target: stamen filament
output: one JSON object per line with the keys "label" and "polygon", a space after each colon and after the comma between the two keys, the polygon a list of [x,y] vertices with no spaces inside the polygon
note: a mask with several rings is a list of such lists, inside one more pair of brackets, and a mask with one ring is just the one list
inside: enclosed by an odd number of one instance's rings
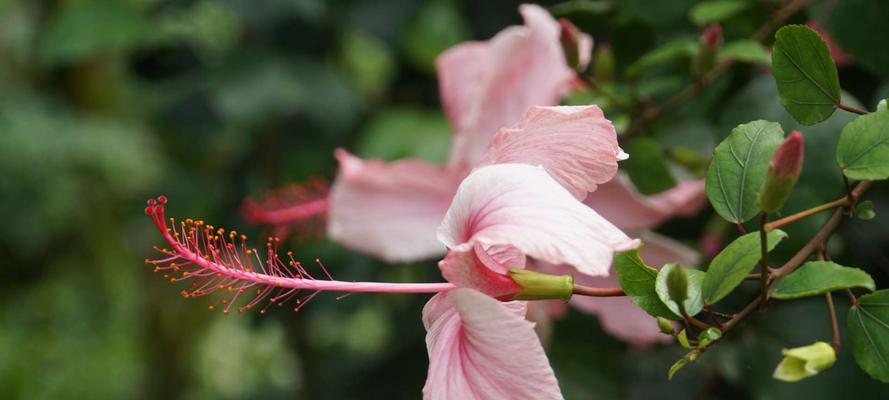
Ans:
{"label": "stamen filament", "polygon": [[[448,283],[415,283],[351,282],[334,280],[319,259],[315,261],[328,279],[316,279],[288,252],[289,262],[285,263],[277,254],[278,238],[268,238],[266,260],[260,257],[257,250],[246,246],[246,236],[231,232],[226,233],[221,227],[217,230],[201,221],[188,219],[176,229],[175,221],[171,219],[172,229],[168,224],[164,214],[166,198],[162,196],[156,200],[149,200],[146,211],[171,249],[158,249],[165,256],[158,260],[146,260],[146,263],[154,265],[156,272],[164,272],[164,277],[174,283],[193,278],[190,288],[182,291],[183,297],[198,297],[222,290],[232,293],[231,297],[222,301],[226,306],[223,312],[228,313],[240,297],[255,292],[255,297],[237,310],[242,311],[251,309],[263,299],[282,305],[297,296],[301,289],[312,292],[303,298],[296,298],[295,312],[321,291],[330,291],[350,293],[435,293],[454,289],[455,285]],[[241,244],[235,244],[235,238],[240,238]],[[215,308],[218,303],[214,303],[211,308]]]}

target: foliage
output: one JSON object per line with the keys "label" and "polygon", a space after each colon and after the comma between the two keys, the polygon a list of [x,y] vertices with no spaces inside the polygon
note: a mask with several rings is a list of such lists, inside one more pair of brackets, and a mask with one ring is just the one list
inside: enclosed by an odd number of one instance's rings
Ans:
{"label": "foliage", "polygon": [[[286,183],[336,173],[333,149],[342,146],[366,157],[444,161],[451,132],[438,103],[434,56],[463,40],[487,39],[507,25],[520,23],[514,2],[388,1],[383,2],[95,0],[54,2],[13,0],[0,2],[0,207],[6,227],[0,233],[2,303],[0,321],[0,398],[416,398],[424,382],[427,358],[419,316],[424,296],[322,296],[298,315],[283,311],[233,316],[207,312],[202,303],[182,303],[174,290],[139,265],[157,241],[141,211],[142,199],[161,193],[177,198],[177,212],[199,215],[261,239],[268,231],[242,223],[236,212],[243,198]],[[734,314],[758,295],[758,282],[742,283],[761,260],[756,197],[771,155],[786,131],[801,129],[806,141],[806,165],[783,214],[771,221],[847,196],[843,180],[880,180],[889,178],[886,111],[857,116],[838,105],[872,111],[889,95],[889,55],[883,42],[889,6],[877,0],[846,0],[796,8],[768,32],[757,34],[788,1],[762,2],[729,0],[654,2],[640,0],[580,1],[553,3],[550,10],[594,36],[597,52],[607,44],[614,62],[600,64],[601,90],[578,87],[570,101],[599,104],[619,129],[621,145],[632,157],[620,165],[642,194],[659,195],[687,180],[704,179],[712,210],[665,223],[656,230],[693,247],[701,236],[718,245],[695,265],[648,265],[637,250],[615,256],[618,284],[646,314],[686,323],[684,314],[709,325],[711,315]],[[688,346],[663,345],[640,351],[609,336],[595,318],[573,310],[552,326],[549,354],[566,398],[881,398],[889,377],[887,295],[886,284],[887,215],[885,182],[875,182],[863,200],[841,213],[844,226],[771,287],[772,305],[730,330],[690,326],[674,334]],[[434,262],[389,266],[322,240],[311,239],[294,246],[302,259],[322,258],[337,274],[357,280],[440,281]],[[791,386],[770,378],[783,349],[826,340],[831,334],[822,297],[831,291],[837,300],[843,347],[833,368]],[[768,232],[768,265],[782,267],[815,235],[832,210]],[[691,67],[700,50],[701,27],[719,21],[724,35],[712,73],[693,77]],[[850,53],[851,63],[833,63],[831,43]],[[826,35],[795,24],[809,21],[823,25]],[[731,223],[753,232],[736,234]]]}

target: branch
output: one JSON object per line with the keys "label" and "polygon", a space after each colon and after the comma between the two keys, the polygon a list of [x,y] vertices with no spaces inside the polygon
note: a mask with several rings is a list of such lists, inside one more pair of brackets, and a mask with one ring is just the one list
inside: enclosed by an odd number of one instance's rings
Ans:
{"label": "branch", "polygon": [[837,355],[840,351],[841,347],[841,342],[839,328],[834,304],[832,294],[829,292],[825,293],[825,297],[828,308],[829,314],[832,330],[832,339],[831,344],[834,350]]}
{"label": "branch", "polygon": [[[715,80],[726,70],[735,64],[735,60],[727,60],[718,64],[701,78],[692,83],[669,99],[661,107],[655,106],[645,110],[635,119],[631,123],[624,136],[633,135],[646,125],[675,109],[690,98],[700,93],[704,88]],[[792,0],[779,10],[765,23],[761,26],[751,38],[753,41],[761,42],[768,38],[782,23],[808,5],[811,0]]]}
{"label": "branch", "polygon": [[[839,226],[843,218],[843,209],[838,209],[833,214],[821,227],[812,239],[781,267],[772,272],[772,286],[780,279],[792,272],[808,259],[809,256],[818,249],[821,244],[829,238]],[[761,297],[758,297],[723,325],[723,335],[731,330],[754,311],[758,308],[762,300]],[[871,185],[872,181],[862,181],[852,190],[851,195],[853,203],[850,207],[859,200],[861,196]]]}
{"label": "branch", "polygon": [[811,208],[771,222],[765,225],[765,230],[770,231],[781,227],[824,211],[840,207],[844,207],[848,205],[849,201],[848,197],[843,197],[843,198]]}
{"label": "branch", "polygon": [[852,113],[861,115],[865,115],[869,113],[868,111],[863,110],[841,103],[837,103],[837,107],[841,109]]}
{"label": "branch", "polygon": [[760,216],[760,234],[761,260],[761,276],[760,305],[763,309],[767,303],[768,297],[768,290],[770,275],[768,263],[768,237],[765,227],[768,221],[768,215],[764,210]]}

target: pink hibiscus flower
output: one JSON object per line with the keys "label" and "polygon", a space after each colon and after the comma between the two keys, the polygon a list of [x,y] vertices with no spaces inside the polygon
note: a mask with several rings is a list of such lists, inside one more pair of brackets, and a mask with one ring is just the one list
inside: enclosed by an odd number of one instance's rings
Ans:
{"label": "pink hibiscus flower", "polygon": [[[489,41],[463,43],[442,54],[437,62],[443,104],[456,132],[447,167],[434,166],[418,160],[401,160],[390,163],[374,160],[362,160],[341,149],[335,153],[341,167],[329,199],[330,208],[327,234],[330,238],[350,248],[370,254],[389,262],[406,262],[443,255],[446,249],[433,233],[444,216],[459,183],[473,165],[513,162],[546,165],[551,158],[581,171],[596,171],[598,175],[583,175],[588,182],[573,182],[571,176],[554,176],[580,199],[614,175],[613,157],[607,152],[600,157],[582,157],[588,148],[568,146],[555,147],[551,137],[526,126],[532,122],[545,127],[540,118],[560,118],[556,113],[526,117],[512,129],[494,135],[501,127],[513,124],[525,110],[534,105],[554,104],[571,83],[574,74],[566,62],[558,36],[568,33],[579,43],[581,62],[588,61],[593,39],[565,23],[561,26],[541,7],[526,5],[520,8],[526,24],[505,29]],[[695,212],[705,204],[702,181],[686,182],[657,196],[647,197],[638,194],[624,175],[605,184],[587,198],[587,203],[620,228],[639,234],[676,214],[687,215]],[[598,314],[604,327],[612,334],[639,345],[665,339],[647,317],[626,299],[582,299],[572,302],[581,310]],[[646,231],[643,235],[649,243],[643,249],[643,255],[657,266],[662,261],[694,264],[695,252],[667,239]],[[614,132],[609,122],[602,117],[598,121],[577,128]],[[609,278],[578,277],[578,282],[616,285],[614,274]],[[299,205],[296,209],[267,214],[303,215],[306,207]],[[575,132],[563,128],[560,132],[550,128],[549,135],[569,135]],[[546,270],[552,266],[539,260],[531,268]],[[533,153],[536,148],[553,148],[558,150],[547,153]],[[518,136],[527,136],[531,141],[512,140]],[[523,143],[524,148],[515,148],[515,143]]]}
{"label": "pink hibiscus flower", "polygon": [[[276,240],[270,239],[264,262],[245,242],[245,237],[192,220],[170,227],[164,214],[166,199],[150,201],[146,211],[169,245],[161,260],[147,261],[172,281],[194,280],[182,296],[197,297],[220,291],[233,294],[223,301],[227,313],[241,296],[255,296],[241,310],[296,301],[295,312],[321,291],[404,293],[438,293],[423,310],[431,366],[423,394],[427,399],[464,398],[561,398],[559,387],[531,323],[524,319],[525,302],[502,303],[493,298],[511,299],[521,294],[524,288],[509,275],[511,269],[523,269],[527,257],[570,266],[587,275],[606,275],[614,252],[631,249],[640,245],[583,203],[575,196],[611,178],[622,155],[613,130],[589,129],[604,120],[597,106],[583,107],[535,107],[513,128],[500,130],[480,167],[472,171],[460,184],[438,230],[438,238],[451,250],[439,265],[449,283],[389,283],[337,281],[332,279],[316,279],[296,260],[284,261],[277,257]],[[560,157],[562,149],[575,149],[577,157]],[[539,136],[551,138],[542,147]],[[510,163],[494,163],[502,156]],[[310,291],[309,296],[297,297],[302,291]],[[533,160],[541,165],[521,163]]]}
{"label": "pink hibiscus flower", "polygon": [[[444,52],[436,62],[442,103],[455,131],[447,166],[434,166],[418,160],[402,160],[390,163],[361,160],[342,150],[335,152],[341,168],[331,190],[328,229],[327,233],[330,238],[352,249],[370,254],[389,262],[408,262],[442,255],[446,250],[435,237],[435,230],[444,216],[459,183],[482,159],[483,154],[501,128],[514,125],[531,107],[556,104],[560,96],[568,90],[574,77],[574,71],[567,65],[560,42],[560,25],[542,8],[535,5],[521,5],[519,10],[525,20],[525,25],[508,27],[488,41],[462,43]],[[583,39],[584,46],[591,47],[591,40]]]}

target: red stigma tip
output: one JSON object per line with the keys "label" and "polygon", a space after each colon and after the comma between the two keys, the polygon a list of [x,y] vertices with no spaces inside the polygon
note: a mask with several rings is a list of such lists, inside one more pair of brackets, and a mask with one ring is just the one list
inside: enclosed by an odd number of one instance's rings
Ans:
{"label": "red stigma tip", "polygon": [[147,205],[150,206],[154,206],[156,204],[156,200],[154,199],[148,199],[147,201]]}
{"label": "red stigma tip", "polygon": [[166,204],[167,202],[167,197],[163,195],[160,196],[159,195],[157,199],[160,204]]}

